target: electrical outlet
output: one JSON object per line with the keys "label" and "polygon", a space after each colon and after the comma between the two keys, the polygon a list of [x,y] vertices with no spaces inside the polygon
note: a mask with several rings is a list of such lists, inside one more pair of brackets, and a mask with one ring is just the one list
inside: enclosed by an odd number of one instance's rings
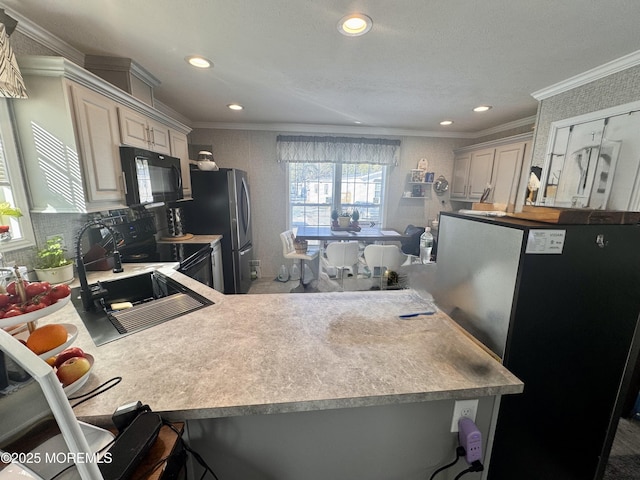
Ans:
{"label": "electrical outlet", "polygon": [[451,432],[458,432],[458,422],[460,417],[467,417],[475,422],[476,415],[478,406],[478,402],[477,398],[472,400],[467,400],[455,401],[451,427]]}
{"label": "electrical outlet", "polygon": [[257,267],[261,265],[260,260],[250,260],[249,263],[250,266],[255,266]]}

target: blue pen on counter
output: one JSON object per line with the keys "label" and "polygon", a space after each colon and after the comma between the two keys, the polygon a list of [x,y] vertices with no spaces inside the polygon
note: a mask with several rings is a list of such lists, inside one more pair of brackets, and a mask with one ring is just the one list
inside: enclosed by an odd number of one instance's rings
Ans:
{"label": "blue pen on counter", "polygon": [[418,312],[414,313],[404,314],[399,315],[399,318],[409,318],[418,316],[423,315],[432,315],[436,312],[434,311],[427,311],[423,312]]}

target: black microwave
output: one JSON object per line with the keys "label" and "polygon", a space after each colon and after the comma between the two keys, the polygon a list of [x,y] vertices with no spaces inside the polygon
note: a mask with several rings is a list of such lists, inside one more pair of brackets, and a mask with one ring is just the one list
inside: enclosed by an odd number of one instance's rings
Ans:
{"label": "black microwave", "polygon": [[180,159],[166,155],[134,147],[120,147],[120,153],[125,189],[126,202],[127,206],[176,201],[183,198],[183,192]]}

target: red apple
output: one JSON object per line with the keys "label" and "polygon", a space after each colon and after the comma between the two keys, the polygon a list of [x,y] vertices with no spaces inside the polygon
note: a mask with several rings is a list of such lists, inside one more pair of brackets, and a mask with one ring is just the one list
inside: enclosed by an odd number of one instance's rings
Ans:
{"label": "red apple", "polygon": [[9,231],[10,227],[7,225],[0,225],[0,233],[5,233]]}
{"label": "red apple", "polygon": [[64,362],[57,370],[56,374],[58,378],[63,385],[65,387],[70,385],[79,379],[89,371],[91,367],[91,365],[88,359],[84,357],[72,357]]}
{"label": "red apple", "polygon": [[71,347],[64,350],[56,356],[55,367],[58,368],[67,360],[74,357],[84,357],[85,355],[82,349],[78,347]]}

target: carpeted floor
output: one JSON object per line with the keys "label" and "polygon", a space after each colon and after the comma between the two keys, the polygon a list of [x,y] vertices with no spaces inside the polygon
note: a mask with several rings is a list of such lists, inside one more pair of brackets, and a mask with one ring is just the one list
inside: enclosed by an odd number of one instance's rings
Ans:
{"label": "carpeted floor", "polygon": [[603,480],[640,480],[640,421],[622,418],[620,420]]}

